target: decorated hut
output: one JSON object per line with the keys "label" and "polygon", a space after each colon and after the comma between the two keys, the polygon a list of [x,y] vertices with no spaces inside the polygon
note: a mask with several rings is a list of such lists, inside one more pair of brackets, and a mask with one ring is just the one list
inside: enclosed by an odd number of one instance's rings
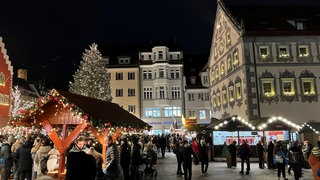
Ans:
{"label": "decorated hut", "polygon": [[102,145],[102,154],[105,158],[106,147],[105,142],[105,138],[110,134],[112,134],[114,140],[119,137],[122,131],[131,131],[142,130],[148,127],[148,124],[125,110],[118,105],[114,103],[66,92],[60,91],[54,89],[45,97],[40,99],[39,103],[36,104],[34,108],[28,110],[22,111],[19,117],[10,121],[11,125],[26,126],[33,126],[35,127],[42,126],[48,134],[60,153],[60,158],[58,174],[58,179],[62,179],[63,174],[65,171],[65,158],[67,149],[70,145],[79,135],[83,130],[88,129],[97,139]]}
{"label": "decorated hut", "polygon": [[303,127],[299,130],[299,134],[303,136],[302,140],[307,140],[314,145],[316,144],[316,142],[320,140],[320,122],[312,121],[310,121],[305,123],[300,127]]}

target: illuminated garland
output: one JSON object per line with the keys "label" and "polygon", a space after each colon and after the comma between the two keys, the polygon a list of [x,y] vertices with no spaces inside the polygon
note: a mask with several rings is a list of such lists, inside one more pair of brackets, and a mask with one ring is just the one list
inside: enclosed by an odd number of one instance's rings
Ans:
{"label": "illuminated garland", "polygon": [[277,116],[269,118],[267,122],[265,123],[263,123],[260,125],[258,127],[259,130],[262,130],[266,128],[268,124],[273,123],[275,121],[279,120],[290,126],[295,128],[299,130],[299,129],[303,128],[302,127],[284,118],[280,116]]}
{"label": "illuminated garland", "polygon": [[319,131],[317,130],[307,123],[305,123],[301,126],[303,127],[306,126],[314,132],[314,133],[319,134]]}
{"label": "illuminated garland", "polygon": [[[257,129],[254,127],[256,126],[254,126],[250,123],[244,119],[239,116],[233,116],[231,119],[234,123],[236,119],[237,120],[243,124],[249,127],[253,130]],[[219,128],[224,126],[225,125],[229,123],[229,121],[225,120],[225,121],[220,123],[213,128],[217,130],[219,129]]]}

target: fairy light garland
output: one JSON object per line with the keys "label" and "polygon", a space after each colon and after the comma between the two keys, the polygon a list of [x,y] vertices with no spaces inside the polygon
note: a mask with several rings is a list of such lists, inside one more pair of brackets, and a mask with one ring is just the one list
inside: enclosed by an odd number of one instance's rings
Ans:
{"label": "fairy light garland", "polygon": [[[234,116],[230,119],[234,122],[237,120],[243,124],[249,127],[253,130],[254,130],[257,128],[254,126],[246,120],[242,118],[239,116]],[[218,130],[220,128],[229,123],[229,121],[225,120],[224,121],[215,126],[214,129]]]}
{"label": "fairy light garland", "polygon": [[314,132],[314,133],[319,134],[319,131],[317,130],[307,123],[305,123],[301,126],[303,127],[306,126]]}
{"label": "fairy light garland", "polygon": [[287,120],[287,119],[280,116],[276,116],[269,118],[267,122],[265,123],[263,123],[257,127],[259,128],[257,129],[261,130],[265,129],[267,126],[267,125],[279,120],[290,126],[295,128],[299,130],[299,129],[303,128],[302,127],[296,124],[291,121]]}

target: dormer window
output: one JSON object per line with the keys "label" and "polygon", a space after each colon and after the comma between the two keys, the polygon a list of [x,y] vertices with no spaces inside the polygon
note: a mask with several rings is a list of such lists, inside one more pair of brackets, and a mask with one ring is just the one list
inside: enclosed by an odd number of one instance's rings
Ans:
{"label": "dormer window", "polygon": [[297,30],[305,30],[305,23],[303,22],[296,22],[296,26]]}
{"label": "dormer window", "polygon": [[309,53],[308,46],[299,46],[299,57],[308,57],[309,55]]}
{"label": "dormer window", "polygon": [[266,47],[260,47],[260,54],[261,58],[267,58],[269,54],[268,48]]}
{"label": "dormer window", "polygon": [[282,46],[280,47],[279,48],[279,57],[284,58],[288,58],[290,56],[289,52],[288,47]]}
{"label": "dormer window", "polygon": [[159,61],[161,59],[163,59],[163,51],[159,51],[159,55],[158,53],[159,57]]}

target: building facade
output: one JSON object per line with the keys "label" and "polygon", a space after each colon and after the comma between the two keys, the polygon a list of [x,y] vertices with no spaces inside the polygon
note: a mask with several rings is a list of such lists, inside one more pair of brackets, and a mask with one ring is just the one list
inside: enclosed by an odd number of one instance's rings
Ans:
{"label": "building facade", "polygon": [[138,63],[133,61],[130,56],[117,56],[111,60],[109,57],[102,57],[107,63],[108,73],[110,78],[111,92],[112,98],[113,96],[112,102],[119,104],[123,108],[129,112],[140,118],[140,83],[139,85],[140,79],[139,68]]}
{"label": "building facade", "polygon": [[139,52],[140,75],[141,103],[141,119],[153,126],[153,133],[168,133],[172,124],[181,121],[181,116],[184,112],[184,96],[183,91],[184,87],[183,80],[183,52],[178,50],[171,50],[165,46],[154,46],[151,50]]}
{"label": "building facade", "polygon": [[13,68],[10,61],[8,56],[3,42],[1,36],[0,39],[0,126],[5,126],[7,123],[9,119],[10,115],[9,116],[10,110],[10,106],[11,102],[10,101],[11,97],[12,82],[13,72]]}
{"label": "building facade", "polygon": [[[319,7],[289,6],[264,6],[260,5],[252,6],[228,5],[219,0],[217,8],[212,42],[209,59],[210,79],[210,90],[212,110],[215,118],[221,119],[233,116],[239,116],[248,121],[259,121],[259,119],[267,117],[280,116],[292,122],[299,124],[312,120],[320,121],[320,115],[317,110],[320,106],[319,100],[320,72],[320,32]],[[267,18],[265,12],[272,12]]]}

